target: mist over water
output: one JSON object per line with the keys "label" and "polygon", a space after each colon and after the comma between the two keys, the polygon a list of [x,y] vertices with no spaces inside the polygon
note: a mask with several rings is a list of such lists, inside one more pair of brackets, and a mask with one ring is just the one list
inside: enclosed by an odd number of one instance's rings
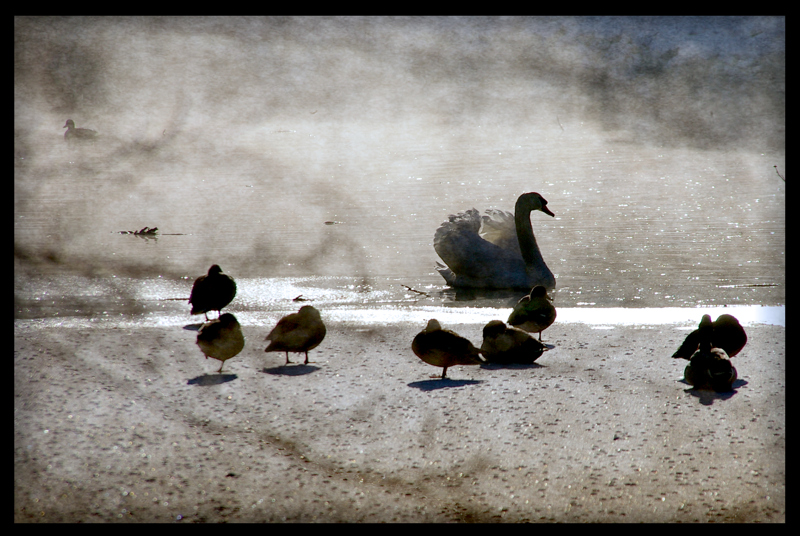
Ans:
{"label": "mist over water", "polygon": [[[17,315],[35,316],[42,290],[61,274],[100,280],[109,294],[136,295],[121,279],[170,280],[186,290],[162,294],[161,299],[187,297],[192,280],[217,263],[243,287],[268,288],[273,278],[305,278],[304,293],[363,287],[366,301],[385,302],[384,290],[412,302],[403,284],[450,303],[457,297],[434,270],[433,232],[448,215],[473,207],[512,210],[519,193],[539,191],[557,216],[531,215],[537,242],[557,281],[559,306],[626,307],[785,303],[785,181],[785,147],[785,20],[781,17],[652,18],[317,18],[203,18],[15,18],[15,125],[14,224]],[[101,140],[89,146],[68,146],[62,126],[67,119],[100,132]],[[469,304],[499,306],[519,297],[472,294]],[[147,226],[160,229],[157,241],[119,233]],[[255,310],[264,303],[241,302],[238,307]]]}

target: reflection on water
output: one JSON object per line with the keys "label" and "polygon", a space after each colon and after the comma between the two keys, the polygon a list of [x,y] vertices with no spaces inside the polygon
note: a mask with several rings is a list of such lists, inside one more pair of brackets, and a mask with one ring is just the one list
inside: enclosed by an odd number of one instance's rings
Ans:
{"label": "reflection on water", "polygon": [[[306,304],[312,304],[321,311],[324,321],[369,324],[389,324],[399,322],[423,323],[432,316],[447,324],[485,323],[493,319],[506,319],[522,293],[495,291],[475,296],[469,301],[455,301],[452,289],[433,284],[422,285],[419,292],[410,291],[396,279],[373,280],[372,285],[358,279],[313,277],[309,278],[237,279],[238,294],[224,312],[234,312],[242,325],[273,326],[276,320]],[[16,316],[19,325],[46,326],[185,326],[196,319],[189,314],[188,296],[192,280],[177,281],[161,279],[69,277],[26,279],[26,286],[16,288]],[[600,306],[581,303],[582,295],[571,295],[563,289],[556,293],[557,323],[580,322],[600,327],[619,325],[686,324],[695,328],[702,314],[734,314],[743,325],[761,323],[785,326],[785,307],[754,304],[717,306],[680,303],[676,306],[658,299],[649,300],[656,306],[636,307],[618,307],[612,300]]]}

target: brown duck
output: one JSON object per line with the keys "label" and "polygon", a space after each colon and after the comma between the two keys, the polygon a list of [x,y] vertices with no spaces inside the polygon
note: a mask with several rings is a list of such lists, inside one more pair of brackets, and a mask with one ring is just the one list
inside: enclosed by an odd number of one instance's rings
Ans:
{"label": "brown duck", "polygon": [[430,319],[425,328],[412,340],[412,350],[423,361],[431,365],[444,368],[440,378],[445,379],[447,368],[456,365],[478,365],[484,362],[480,355],[480,351],[467,339],[450,330],[444,330],[436,319]]}
{"label": "brown duck", "polygon": [[243,348],[245,343],[240,324],[234,315],[227,313],[222,315],[217,319],[203,324],[198,332],[196,343],[207,358],[211,357],[221,361],[221,366],[217,372],[221,372],[225,361],[239,354]]}
{"label": "brown duck", "polygon": [[[724,350],[729,358],[738,354],[746,344],[747,338],[745,331],[736,318],[728,314],[721,315],[712,323],[710,315],[705,314],[702,318],[700,326],[707,331],[710,323],[710,334],[712,346]],[[689,334],[672,357],[690,360],[699,347],[701,334],[701,327]]]}
{"label": "brown duck", "polygon": [[684,379],[696,389],[703,389],[710,388],[718,392],[727,392],[732,390],[732,384],[737,378],[737,372],[724,349],[717,347],[713,347],[712,340],[714,333],[714,328],[709,315],[704,315],[698,330],[698,350],[690,357],[690,362],[684,370]]}
{"label": "brown duck", "polygon": [[539,333],[539,341],[541,341],[541,332],[554,323],[557,315],[556,310],[544,286],[536,286],[531,290],[530,294],[520,299],[514,308],[508,319],[508,324],[512,326],[531,333]]}
{"label": "brown duck", "polygon": [[76,128],[73,120],[69,118],[63,128],[68,128],[64,135],[65,141],[88,141],[95,140],[99,134],[95,131],[90,129],[80,128]]}
{"label": "brown duck", "polygon": [[290,314],[280,319],[278,323],[266,338],[270,343],[264,352],[278,352],[282,351],[286,353],[286,364],[290,363],[288,352],[305,352],[305,364],[309,364],[308,351],[318,346],[326,336],[326,328],[317,309],[311,306],[304,306],[296,313]]}
{"label": "brown duck", "polygon": [[207,311],[217,311],[219,315],[222,308],[226,306],[232,301],[236,294],[237,288],[234,280],[227,275],[222,273],[222,269],[216,264],[209,268],[207,275],[198,277],[195,281],[190,295],[189,302],[192,305],[191,314],[204,314],[208,321]]}
{"label": "brown duck", "polygon": [[480,351],[486,360],[493,363],[508,364],[512,363],[525,364],[531,364],[542,355],[545,350],[545,346],[526,331],[510,326],[499,320],[491,320],[483,329],[483,341]]}

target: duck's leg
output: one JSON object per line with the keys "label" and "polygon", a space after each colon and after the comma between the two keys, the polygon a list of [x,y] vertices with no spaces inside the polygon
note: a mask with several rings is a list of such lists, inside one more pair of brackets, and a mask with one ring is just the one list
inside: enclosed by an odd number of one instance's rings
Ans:
{"label": "duck's leg", "polygon": [[308,364],[309,362],[308,356],[308,352],[306,350],[305,355],[305,359],[304,364]]}
{"label": "duck's leg", "polygon": [[286,355],[286,363],[284,364],[288,364],[292,363],[289,359],[288,352],[287,350]]}
{"label": "duck's leg", "polygon": [[220,369],[216,372],[221,373],[222,371],[222,369],[224,365],[224,361],[222,361],[221,364]]}
{"label": "duck's leg", "polygon": [[446,379],[446,371],[448,367],[446,366],[444,367],[443,368],[443,372],[441,378],[442,379]]}

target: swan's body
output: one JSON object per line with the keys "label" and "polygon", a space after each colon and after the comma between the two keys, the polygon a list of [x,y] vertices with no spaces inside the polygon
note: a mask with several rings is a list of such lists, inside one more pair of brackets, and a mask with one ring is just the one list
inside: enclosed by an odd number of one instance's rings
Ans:
{"label": "swan's body", "polygon": [[69,118],[63,128],[68,128],[64,135],[65,141],[88,141],[96,139],[98,134],[96,131],[90,129],[80,128],[75,128],[74,121]]}
{"label": "swan's body", "polygon": [[[728,314],[722,314],[712,323],[709,315],[703,315],[701,322],[702,329],[709,329],[707,324],[711,325],[710,335],[712,346],[724,350],[729,358],[737,355],[743,348],[747,341],[746,333],[736,318]],[[687,335],[687,336],[677,351],[673,354],[672,358],[681,358],[689,360],[698,349],[701,341],[701,327]]]}
{"label": "swan's body", "polygon": [[232,278],[222,273],[221,268],[215,264],[209,268],[207,275],[198,277],[194,282],[189,301],[192,306],[191,315],[204,314],[208,321],[207,312],[216,310],[219,314],[222,308],[226,306],[232,301],[236,294],[236,284]]}
{"label": "swan's body", "polygon": [[538,284],[553,290],[556,284],[554,276],[544,261],[535,239],[530,221],[530,211],[539,210],[551,216],[555,216],[547,207],[547,201],[537,192],[521,194],[516,203],[514,215],[500,210],[488,210],[483,217],[475,208],[452,216],[436,230],[434,238],[434,249],[448,267],[439,265],[437,269],[448,284],[454,287],[495,288],[532,288]]}
{"label": "swan's body", "polygon": [[726,352],[721,348],[713,347],[712,340],[714,333],[714,328],[709,315],[704,315],[698,330],[698,349],[691,357],[690,362],[684,370],[684,379],[697,389],[710,388],[718,392],[727,392],[731,390],[733,382],[737,379],[737,371],[733,366]]}
{"label": "swan's body", "polygon": [[205,356],[214,358],[222,362],[218,372],[221,372],[225,361],[239,354],[243,348],[245,343],[240,324],[234,315],[227,313],[222,315],[216,320],[203,324],[198,332],[196,342]]}
{"label": "swan's body", "polygon": [[426,327],[412,340],[412,350],[421,360],[431,365],[443,368],[441,379],[446,379],[446,368],[457,365],[478,365],[483,363],[479,350],[467,339],[450,330],[443,330],[436,319],[430,319]]}
{"label": "swan's body", "polygon": [[286,353],[286,364],[290,363],[288,352],[302,352],[306,355],[304,364],[308,364],[308,351],[318,346],[326,336],[326,328],[317,309],[311,306],[304,306],[296,313],[290,314],[280,319],[278,323],[266,338],[270,343],[264,352],[278,352],[282,351]]}
{"label": "swan's body", "polygon": [[483,329],[483,341],[480,351],[487,361],[495,363],[507,364],[512,363],[531,364],[542,355],[545,349],[544,345],[531,336],[528,332],[509,326],[499,320],[492,320]]}
{"label": "swan's body", "polygon": [[556,318],[557,313],[555,308],[547,294],[545,287],[538,285],[532,289],[530,294],[520,299],[514,308],[508,319],[508,324],[515,327],[531,333],[538,333],[541,342],[541,332],[545,329],[552,325]]}

